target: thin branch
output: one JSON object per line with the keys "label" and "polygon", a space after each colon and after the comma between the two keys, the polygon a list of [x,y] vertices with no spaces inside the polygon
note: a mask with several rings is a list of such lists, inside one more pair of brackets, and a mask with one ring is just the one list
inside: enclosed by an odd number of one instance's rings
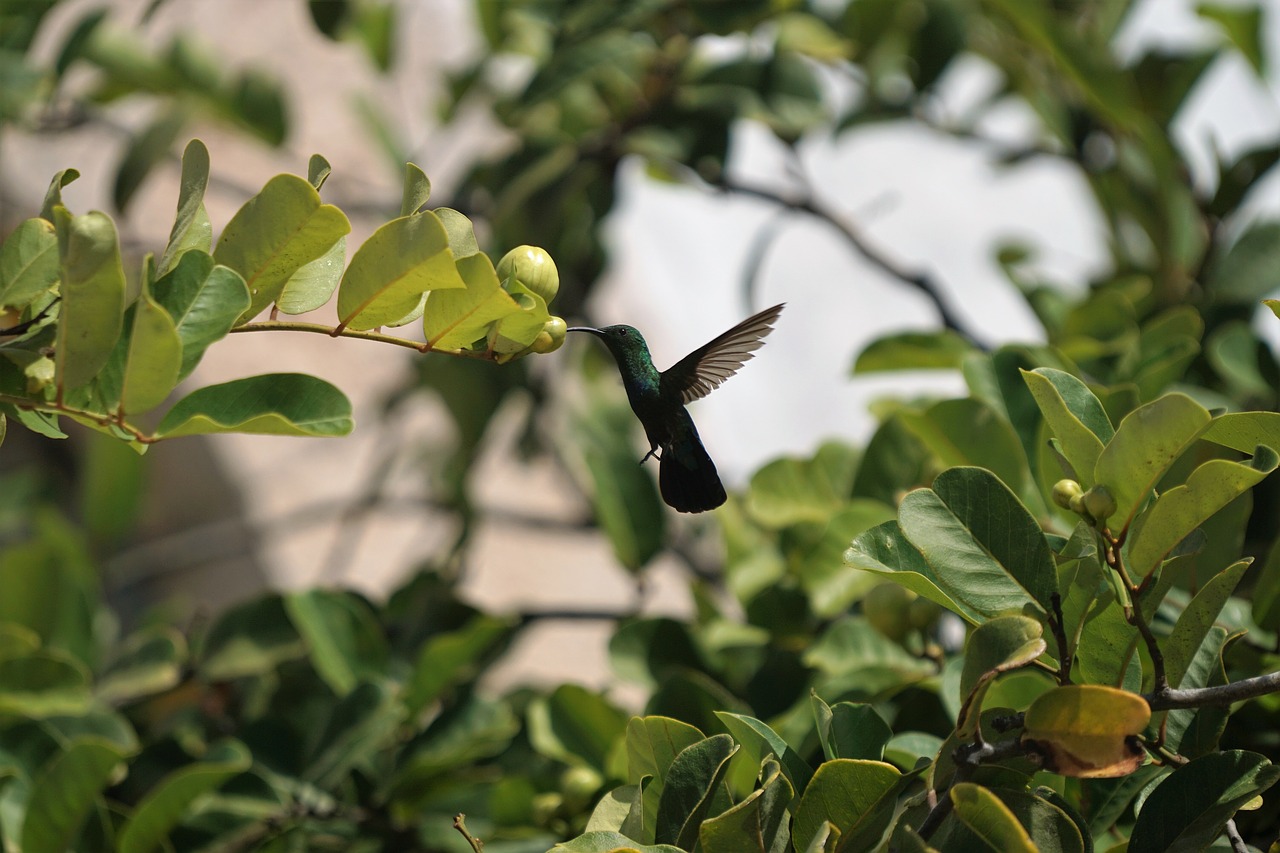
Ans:
{"label": "thin branch", "polygon": [[286,321],[263,321],[248,323],[231,329],[232,333],[275,331],[290,331],[322,334],[332,337],[341,337],[385,343],[412,349],[421,353],[433,353],[480,360],[492,360],[492,354],[486,351],[474,351],[456,349],[436,348],[429,343],[371,331],[356,331],[341,327],[328,326],[320,324]]}
{"label": "thin branch", "polygon": [[1130,596],[1130,606],[1125,609],[1126,620],[1137,628],[1143,639],[1152,661],[1153,671],[1154,693],[1159,694],[1169,689],[1163,654],[1143,611],[1140,595],[1141,587],[1133,583],[1120,553],[1124,535],[1113,539],[1107,531],[1100,531],[1107,545],[1107,564],[1117,572]]}
{"label": "thin branch", "polygon": [[1194,708],[1217,705],[1227,705],[1280,691],[1280,671],[1212,687],[1182,689],[1168,688],[1154,691],[1144,697],[1152,711],[1157,711]]}
{"label": "thin branch", "polygon": [[[983,742],[965,744],[957,748],[954,754],[956,766],[949,789],[968,780],[982,764],[998,761],[1027,753],[1027,749],[1019,739],[1015,738],[994,744]],[[936,797],[936,803],[925,819],[916,830],[920,837],[927,840],[940,826],[952,808],[952,800],[947,792],[939,792]]]}
{"label": "thin branch", "polygon": [[976,347],[985,350],[985,346],[965,326],[949,307],[933,277],[924,272],[912,270],[890,259],[868,241],[861,231],[840,214],[824,205],[810,195],[788,196],[768,188],[723,178],[711,185],[726,192],[757,198],[791,210],[811,215],[836,229],[864,260],[883,272],[916,289],[933,303],[945,328],[960,334]]}
{"label": "thin branch", "polygon": [[1235,853],[1248,853],[1249,849],[1247,845],[1240,834],[1233,817],[1226,822],[1224,829],[1227,836]]}
{"label": "thin branch", "polygon": [[0,393],[0,403],[7,403],[20,409],[58,414],[86,419],[105,427],[115,427],[126,433],[134,440],[142,444],[151,444],[161,440],[161,438],[147,434],[124,420],[123,414],[111,415],[98,412],[92,412],[65,405],[59,401],[43,401]]}

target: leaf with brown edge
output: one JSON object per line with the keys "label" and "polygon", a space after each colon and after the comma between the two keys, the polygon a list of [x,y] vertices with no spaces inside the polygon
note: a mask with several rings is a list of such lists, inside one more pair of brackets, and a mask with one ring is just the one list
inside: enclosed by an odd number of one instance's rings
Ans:
{"label": "leaf with brown edge", "polygon": [[1150,722],[1151,710],[1142,697],[1130,692],[1100,685],[1069,685],[1054,689],[1038,697],[1026,712],[1022,743],[1042,756],[1044,769],[1070,777],[1083,778],[1109,778],[1123,776],[1133,772],[1144,762],[1145,753],[1135,740]]}

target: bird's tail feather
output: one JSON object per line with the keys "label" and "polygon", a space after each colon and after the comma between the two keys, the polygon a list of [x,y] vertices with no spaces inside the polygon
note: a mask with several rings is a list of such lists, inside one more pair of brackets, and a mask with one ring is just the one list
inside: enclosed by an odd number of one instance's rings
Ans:
{"label": "bird's tail feather", "polygon": [[680,512],[695,513],[713,509],[725,503],[726,494],[715,466],[704,447],[690,417],[685,413],[686,429],[677,429],[675,438],[663,450],[660,461],[659,482],[662,497],[668,505]]}

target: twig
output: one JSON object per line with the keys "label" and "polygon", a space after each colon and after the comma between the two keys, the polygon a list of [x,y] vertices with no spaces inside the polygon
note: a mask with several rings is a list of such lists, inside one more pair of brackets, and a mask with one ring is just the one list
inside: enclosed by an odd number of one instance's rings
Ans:
{"label": "twig", "polygon": [[1233,818],[1227,820],[1224,830],[1231,844],[1232,848],[1235,853],[1248,853],[1249,848],[1240,834]]}
{"label": "twig", "polygon": [[916,289],[933,303],[945,328],[952,330],[980,349],[988,349],[964,325],[950,309],[933,277],[923,272],[911,270],[889,259],[877,248],[872,246],[862,233],[841,215],[810,196],[788,196],[768,188],[722,178],[713,185],[725,192],[748,196],[771,202],[787,209],[812,215],[836,229],[864,260],[883,272]]}
{"label": "twig", "polygon": [[465,826],[465,814],[460,813],[454,818],[453,827],[464,837],[475,853],[482,853],[483,849],[483,842],[471,836]]}
{"label": "twig", "polygon": [[234,333],[274,331],[290,331],[322,334],[332,337],[344,337],[390,344],[415,350],[421,353],[435,353],[479,360],[492,360],[492,354],[486,351],[474,351],[456,349],[436,348],[429,343],[371,331],[356,331],[341,327],[328,326],[320,324],[286,321],[263,321],[247,323],[230,330]]}
{"label": "twig", "polygon": [[1157,711],[1194,708],[1216,705],[1226,705],[1280,691],[1280,671],[1222,685],[1200,688],[1178,689],[1166,687],[1162,690],[1156,690],[1144,697],[1152,711]]}
{"label": "twig", "polygon": [[68,406],[58,400],[43,401],[0,393],[0,403],[7,403],[21,409],[48,412],[86,419],[105,427],[115,427],[128,434],[134,440],[142,444],[151,444],[161,440],[160,437],[147,434],[124,420],[123,414],[114,415],[87,411]]}
{"label": "twig", "polygon": [[[984,742],[965,744],[957,748],[954,754],[956,766],[949,789],[970,779],[981,764],[1025,754],[1027,749],[1017,738],[993,744]],[[936,803],[916,831],[926,841],[940,826],[952,808],[952,800],[948,793],[940,792],[936,796]]]}
{"label": "twig", "polygon": [[1072,655],[1068,648],[1068,643],[1065,632],[1065,620],[1061,605],[1061,596],[1056,592],[1052,595],[1051,602],[1053,613],[1049,621],[1051,630],[1058,648],[1059,668],[1057,675],[1059,684],[1064,685],[1071,683]]}
{"label": "twig", "polygon": [[1125,615],[1128,622],[1136,627],[1143,638],[1152,661],[1154,689],[1154,695],[1169,690],[1163,655],[1157,639],[1151,629],[1143,612],[1140,596],[1141,587],[1133,582],[1125,566],[1120,552],[1123,544],[1123,536],[1113,539],[1106,530],[1100,532],[1106,543],[1106,563],[1117,572],[1124,584],[1130,598],[1130,604],[1125,609]]}

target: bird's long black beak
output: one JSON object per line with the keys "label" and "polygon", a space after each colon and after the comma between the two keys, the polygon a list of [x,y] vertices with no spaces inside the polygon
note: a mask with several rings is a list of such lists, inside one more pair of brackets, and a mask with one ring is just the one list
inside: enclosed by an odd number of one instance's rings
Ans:
{"label": "bird's long black beak", "polygon": [[568,332],[580,332],[589,333],[601,337],[605,336],[601,330],[593,327],[569,327],[565,330]]}

